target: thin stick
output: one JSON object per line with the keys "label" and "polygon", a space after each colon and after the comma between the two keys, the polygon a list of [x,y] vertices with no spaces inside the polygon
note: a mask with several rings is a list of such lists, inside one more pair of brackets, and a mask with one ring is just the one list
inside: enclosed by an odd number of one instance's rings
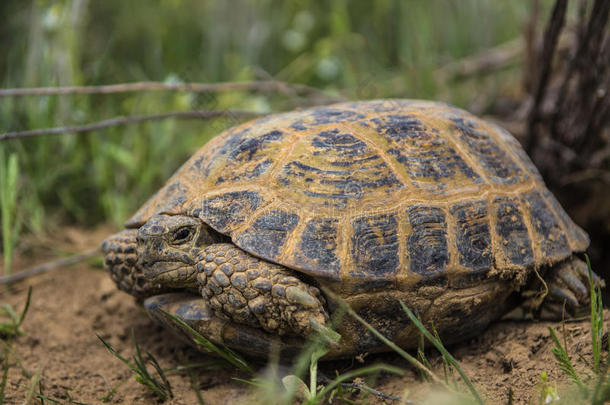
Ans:
{"label": "thin stick", "polygon": [[266,81],[213,83],[178,83],[152,82],[140,82],[93,86],[44,87],[38,88],[26,88],[0,89],[0,97],[11,96],[44,95],[94,94],[108,94],[128,92],[159,91],[184,91],[200,93],[213,92],[244,91],[271,92],[280,92],[294,97],[294,91],[310,95],[322,96],[329,99],[342,100],[341,96],[332,95],[318,89],[304,85],[287,83],[282,81],[268,80]]}
{"label": "thin stick", "polygon": [[[362,382],[357,382],[353,383],[342,383],[340,384],[342,387],[361,390],[369,393],[382,399],[397,401],[407,405],[415,405],[416,403],[409,400],[405,400],[399,396],[389,395],[374,389],[368,386]],[[325,375],[320,374],[320,379],[326,384],[332,382],[333,380]]]}
{"label": "thin stick", "polygon": [[100,253],[98,247],[78,254],[48,262],[37,266],[31,267],[23,271],[6,276],[0,277],[0,284],[8,284],[28,278],[32,276],[46,272],[61,267],[71,266],[94,257]]}
{"label": "thin stick", "polygon": [[436,70],[434,74],[439,81],[452,80],[488,73],[503,68],[517,59],[523,53],[524,45],[521,38],[517,38],[486,50],[482,52],[445,65]]}
{"label": "thin stick", "polygon": [[200,110],[195,111],[177,112],[149,115],[120,116],[88,124],[77,126],[73,126],[46,128],[24,131],[6,132],[0,136],[0,141],[17,138],[22,138],[49,135],[56,135],[64,133],[76,133],[89,132],[115,126],[120,126],[139,123],[149,121],[157,121],[171,118],[176,119],[208,119],[222,117],[227,117],[236,119],[245,118],[252,118],[261,116],[265,114],[241,110],[226,110],[222,111]]}

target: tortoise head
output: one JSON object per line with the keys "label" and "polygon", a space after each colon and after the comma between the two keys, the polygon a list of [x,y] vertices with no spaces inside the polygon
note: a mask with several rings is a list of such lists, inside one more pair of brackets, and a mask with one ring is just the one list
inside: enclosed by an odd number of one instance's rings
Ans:
{"label": "tortoise head", "polygon": [[201,248],[218,241],[221,237],[200,219],[194,217],[179,215],[154,215],[138,229],[128,229],[118,233],[105,240],[102,245],[105,256],[105,265],[119,288],[139,298],[177,289],[196,288],[196,271],[194,265]]}

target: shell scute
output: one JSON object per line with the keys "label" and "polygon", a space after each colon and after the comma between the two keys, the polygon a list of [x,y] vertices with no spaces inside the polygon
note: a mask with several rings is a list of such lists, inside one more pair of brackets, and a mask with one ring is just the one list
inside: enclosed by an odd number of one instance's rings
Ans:
{"label": "shell scute", "polygon": [[355,111],[339,107],[318,107],[307,110],[303,117],[296,120],[289,127],[298,131],[304,131],[317,126],[328,124],[339,123],[362,120],[365,116],[365,115]]}
{"label": "shell scute", "polygon": [[459,264],[474,272],[486,272],[492,265],[491,238],[489,226],[489,219],[487,209],[487,203],[483,200],[460,203],[451,208],[451,214],[455,217],[456,223],[456,244],[459,256]]}
{"label": "shell scute", "polygon": [[351,237],[352,248],[350,252],[354,263],[352,275],[356,274],[365,275],[374,278],[386,277],[394,274],[398,271],[399,263],[398,223],[396,214],[378,214],[378,215],[359,217],[353,220],[352,224],[353,230]]}
{"label": "shell scute", "polygon": [[551,259],[560,260],[567,257],[571,254],[571,250],[568,244],[566,236],[561,227],[558,219],[549,208],[540,192],[534,191],[524,195],[523,197],[525,204],[529,209],[530,216],[532,219],[533,228],[537,236],[536,240],[539,241],[541,250],[544,257],[551,262]]}
{"label": "shell scute", "polygon": [[381,191],[389,194],[397,191],[404,187],[377,151],[356,136],[355,131],[345,127],[341,127],[312,132],[298,140],[292,152],[276,178],[278,185],[286,195],[292,195],[299,205],[312,205],[316,203],[322,206],[344,209],[352,202],[358,201],[374,192]]}
{"label": "shell scute", "polygon": [[300,268],[307,269],[326,268],[329,278],[339,279],[340,260],[337,254],[338,242],[338,227],[339,221],[335,218],[316,218],[308,221],[301,236],[297,247],[294,252],[295,257],[294,262]]}
{"label": "shell scute", "polygon": [[411,207],[407,210],[409,222],[411,226],[412,231],[408,237],[407,244],[410,254],[410,268],[411,272],[428,277],[433,276],[446,271],[449,260],[449,254],[447,242],[447,231],[446,218],[445,214],[441,208],[424,205],[416,205]]}
{"label": "shell scute", "polygon": [[277,260],[280,255],[290,233],[298,223],[300,218],[298,214],[287,211],[283,209],[271,209],[265,211],[258,217],[244,230],[236,235],[234,240],[237,245],[249,252],[253,252],[266,258],[274,258],[271,260]]}
{"label": "shell scute", "polygon": [[477,157],[477,160],[485,170],[487,174],[494,182],[503,183],[515,183],[523,180],[528,176],[522,170],[500,146],[490,136],[489,132],[480,126],[476,121],[467,118],[457,117],[451,119],[455,126],[460,138],[472,154]]}
{"label": "shell scute", "polygon": [[482,183],[482,179],[464,160],[440,133],[438,129],[426,124],[417,116],[410,114],[397,115],[393,114],[372,119],[376,129],[390,144],[386,152],[395,158],[397,162],[403,166],[413,184],[417,186],[437,191],[445,190],[451,180],[462,178],[467,179],[466,183]]}
{"label": "shell scute", "polygon": [[532,247],[532,242],[526,225],[524,216],[519,207],[519,202],[518,198],[512,197],[496,197],[494,201],[497,216],[496,231],[499,237],[499,244],[508,262],[505,267],[518,266],[522,267],[534,264],[534,253]]}
{"label": "shell scute", "polygon": [[230,233],[232,229],[239,226],[245,222],[258,208],[264,204],[264,197],[256,191],[241,190],[243,191],[233,191],[211,196],[204,199],[199,206],[192,210],[190,214],[201,218],[217,231],[225,234]]}

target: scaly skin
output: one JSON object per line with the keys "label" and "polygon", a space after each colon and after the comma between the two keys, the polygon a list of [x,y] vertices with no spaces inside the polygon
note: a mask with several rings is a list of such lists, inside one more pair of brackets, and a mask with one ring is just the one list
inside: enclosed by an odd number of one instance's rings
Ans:
{"label": "scaly skin", "polygon": [[208,303],[217,316],[245,325],[256,327],[280,335],[289,334],[303,336],[310,335],[317,325],[324,325],[328,320],[328,315],[324,307],[325,301],[318,289],[295,277],[296,273],[284,267],[259,260],[229,243],[216,243],[224,240],[200,220],[193,217],[157,215],[138,230],[135,236],[133,231],[124,231],[104,242],[103,249],[106,253],[106,264],[119,288],[140,298],[177,290],[199,292]]}
{"label": "scaly skin", "polygon": [[309,335],[312,331],[310,317],[323,326],[329,318],[323,305],[325,301],[317,288],[309,285],[294,276],[294,272],[281,266],[259,260],[231,244],[214,244],[204,249],[198,257],[197,270],[197,278],[202,296],[208,300],[215,313],[242,324],[260,327],[264,330],[282,335],[287,334]]}

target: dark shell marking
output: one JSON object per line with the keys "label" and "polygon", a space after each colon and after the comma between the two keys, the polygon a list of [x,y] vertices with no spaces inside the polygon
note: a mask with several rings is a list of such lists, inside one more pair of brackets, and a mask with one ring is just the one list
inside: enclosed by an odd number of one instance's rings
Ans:
{"label": "dark shell marking", "polygon": [[451,213],[454,217],[456,222],[456,243],[459,256],[459,264],[475,272],[486,272],[492,265],[491,239],[489,227],[489,219],[485,201],[480,200],[471,202],[457,204],[451,208]]}
{"label": "dark shell marking", "polygon": [[408,216],[412,231],[408,238],[407,244],[409,252],[413,252],[410,258],[410,270],[415,273],[425,276],[436,276],[440,273],[445,271],[449,260],[445,216],[444,212],[439,208],[422,205],[418,205],[408,208]]}
{"label": "dark shell marking", "polygon": [[494,200],[496,207],[497,222],[496,227],[499,238],[499,243],[510,264],[520,266],[527,266],[534,263],[534,256],[532,248],[532,242],[529,235],[522,212],[519,207],[519,201],[517,198],[503,197],[499,197]]}
{"label": "dark shell marking", "polygon": [[[372,120],[380,134],[393,144],[386,152],[394,157],[398,162],[403,165],[416,186],[427,187],[433,189],[443,189],[450,185],[446,181],[455,177],[458,173],[476,183],[483,181],[466,163],[458,153],[442,137],[437,129],[426,126],[421,120],[412,115],[390,115],[383,118],[377,118]],[[428,183],[418,183],[423,180]]]}
{"label": "dark shell marking", "polygon": [[155,213],[166,212],[198,216],[216,230],[231,237],[237,246],[263,259],[281,264],[313,276],[342,282],[346,294],[395,286],[403,289],[420,282],[428,285],[441,277],[452,285],[475,281],[492,269],[507,272],[555,263],[588,246],[588,237],[567,215],[545,187],[539,174],[516,140],[505,131],[466,112],[441,103],[412,100],[377,100],[332,105],[270,116],[241,125],[218,136],[196,153],[144,207],[129,221],[128,226],[137,227]]}
{"label": "dark shell marking", "polygon": [[399,266],[398,243],[398,226],[397,219],[395,214],[384,214],[367,217],[356,218],[352,223],[353,230],[352,235],[352,244],[351,253],[354,263],[354,270],[350,274],[356,276],[364,276],[373,278],[384,277],[395,274]]}

